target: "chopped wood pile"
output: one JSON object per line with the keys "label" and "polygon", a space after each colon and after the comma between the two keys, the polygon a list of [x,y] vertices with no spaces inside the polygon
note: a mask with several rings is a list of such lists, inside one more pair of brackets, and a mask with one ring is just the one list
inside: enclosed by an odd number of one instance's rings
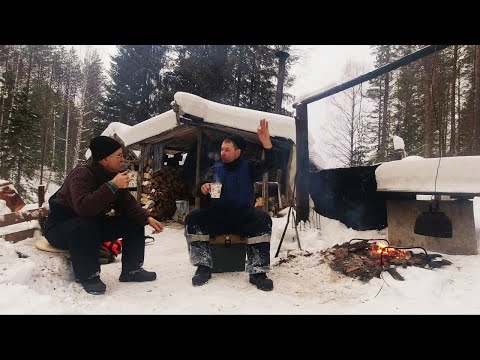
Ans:
{"label": "chopped wood pile", "polygon": [[144,169],[143,173],[142,192],[140,201],[144,208],[148,209],[151,213],[153,217],[160,221],[164,221],[172,218],[176,210],[176,200],[187,199],[186,188],[182,176],[182,168],[178,166],[173,166],[165,165],[158,171],[154,173],[152,167],[152,161],[150,158]]}
{"label": "chopped wood pile", "polygon": [[415,266],[427,269],[436,268],[451,264],[449,260],[441,259],[441,254],[428,254],[425,249],[418,247],[414,247],[404,248],[389,246],[387,240],[376,240],[374,241],[366,239],[352,239],[350,241],[323,251],[329,264],[332,269],[350,277],[357,278],[363,282],[367,282],[374,277],[379,277],[383,271],[387,271],[394,279],[402,281],[405,279],[397,272],[396,267],[402,267]]}
{"label": "chopped wood pile", "polygon": [[[271,217],[275,217],[279,211],[279,207],[277,202],[275,201],[275,197],[271,196],[268,201],[268,213]],[[255,206],[258,210],[262,210],[263,206],[263,198],[261,197],[257,197],[255,202]]]}

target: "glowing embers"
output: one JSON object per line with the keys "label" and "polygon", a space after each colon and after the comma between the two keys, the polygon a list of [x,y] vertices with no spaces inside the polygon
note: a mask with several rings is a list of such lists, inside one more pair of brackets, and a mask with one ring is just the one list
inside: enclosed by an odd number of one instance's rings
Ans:
{"label": "glowing embers", "polygon": [[333,247],[325,251],[327,259],[331,268],[344,274],[351,277],[357,278],[365,282],[369,281],[372,277],[379,277],[383,271],[387,271],[391,276],[397,280],[404,280],[403,276],[399,274],[396,268],[400,266],[404,268],[411,266],[415,266],[428,269],[437,268],[446,265],[451,265],[450,261],[441,258],[441,254],[428,254],[424,248],[420,247],[399,247],[391,246],[386,239],[360,239],[356,238],[344,243]]}

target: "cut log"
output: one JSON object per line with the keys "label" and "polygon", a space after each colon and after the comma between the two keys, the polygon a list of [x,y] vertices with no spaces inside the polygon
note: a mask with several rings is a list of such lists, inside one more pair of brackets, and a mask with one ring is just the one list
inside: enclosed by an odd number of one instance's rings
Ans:
{"label": "cut log", "polygon": [[8,184],[10,185],[5,185],[0,187],[0,200],[4,200],[6,204],[6,206],[11,210],[9,211],[15,212],[21,210],[25,205],[24,201],[22,199],[13,186],[14,185]]}
{"label": "cut log", "polygon": [[24,240],[28,238],[33,237],[36,231],[37,232],[41,230],[35,228],[31,228],[31,229],[22,230],[17,232],[12,233],[3,235],[0,237],[2,237],[7,241],[15,243],[19,241]]}
{"label": "cut log", "polygon": [[8,226],[19,223],[32,220],[37,220],[43,218],[47,216],[49,212],[49,208],[41,208],[37,209],[11,213],[0,216],[0,227]]}

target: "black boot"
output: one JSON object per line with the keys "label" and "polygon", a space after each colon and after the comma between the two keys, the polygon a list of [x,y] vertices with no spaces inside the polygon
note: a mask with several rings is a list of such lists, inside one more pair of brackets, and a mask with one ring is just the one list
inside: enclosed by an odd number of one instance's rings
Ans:
{"label": "black boot", "polygon": [[208,281],[211,277],[211,268],[208,267],[203,265],[199,265],[196,271],[194,276],[192,278],[192,282],[193,286],[200,286],[208,282]]}
{"label": "black boot", "polygon": [[152,281],[156,280],[156,273],[147,271],[142,268],[135,270],[126,272],[122,271],[120,276],[119,279],[120,282],[141,282]]}
{"label": "black boot", "polygon": [[256,274],[251,274],[249,275],[249,279],[250,283],[256,285],[257,288],[264,291],[271,291],[273,288],[273,281],[267,277],[266,273],[258,273]]}
{"label": "black boot", "polygon": [[96,276],[92,278],[85,281],[80,282],[86,292],[92,294],[96,295],[100,294],[104,294],[106,290],[106,286],[101,280],[99,276]]}

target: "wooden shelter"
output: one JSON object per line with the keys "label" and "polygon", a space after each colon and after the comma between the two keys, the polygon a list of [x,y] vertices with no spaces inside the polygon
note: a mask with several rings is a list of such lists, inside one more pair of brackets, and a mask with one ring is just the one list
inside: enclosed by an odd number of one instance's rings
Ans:
{"label": "wooden shelter", "polygon": [[[264,198],[262,208],[275,214],[278,210],[291,204],[293,191],[293,180],[296,172],[295,159],[295,121],[293,117],[230,106],[212,102],[191,94],[178,92],[174,97],[171,110],[131,127],[118,123],[111,123],[102,134],[120,139],[125,145],[127,152],[126,158],[132,169],[138,171],[136,191],[137,198],[143,205],[151,210],[153,215],[161,220],[171,219],[176,209],[176,200],[187,200],[191,209],[201,206],[199,197],[193,195],[194,186],[208,168],[218,161],[221,144],[224,138],[232,134],[238,134],[246,140],[247,147],[243,154],[244,159],[262,159],[264,149],[258,139],[256,131],[260,118],[268,119],[271,138],[278,160],[279,167],[262,178],[255,186],[256,196]],[[317,154],[311,154],[312,167],[322,169],[322,161]]]}

